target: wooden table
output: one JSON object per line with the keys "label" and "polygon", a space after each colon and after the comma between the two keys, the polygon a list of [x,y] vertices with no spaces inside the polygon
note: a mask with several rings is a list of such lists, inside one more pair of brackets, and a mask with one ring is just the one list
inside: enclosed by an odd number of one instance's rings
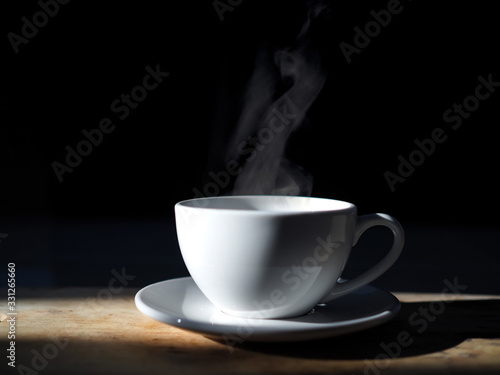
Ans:
{"label": "wooden table", "polygon": [[0,339],[2,351],[0,367],[0,374],[150,374],[256,374],[269,373],[292,374],[300,373],[317,374],[376,374],[452,373],[469,374],[500,373],[500,297],[459,294],[444,304],[439,294],[422,294],[394,293],[402,302],[401,311],[396,318],[382,326],[346,336],[310,342],[282,344],[268,344],[245,343],[229,346],[222,342],[160,323],[145,316],[136,309],[134,302],[135,289],[116,288],[111,291],[107,288],[18,289],[16,293],[17,312],[15,330],[15,349],[17,370],[8,366],[5,354],[10,344],[7,335],[10,326],[6,298],[0,305]]}

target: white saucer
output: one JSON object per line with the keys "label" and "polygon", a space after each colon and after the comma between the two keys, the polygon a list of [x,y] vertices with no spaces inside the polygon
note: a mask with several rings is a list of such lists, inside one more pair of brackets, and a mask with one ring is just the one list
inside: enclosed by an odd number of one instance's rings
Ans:
{"label": "white saucer", "polygon": [[237,341],[297,341],[317,339],[345,334],[366,329],[386,322],[392,318],[398,313],[400,306],[398,299],[388,292],[371,286],[366,286],[326,304],[316,306],[313,312],[303,316],[289,319],[252,319],[233,317],[226,314],[217,309],[203,294],[194,282],[191,277],[185,277],[159,282],[148,286],[139,291],[135,297],[135,302],[138,309],[147,316],[170,325],[196,332],[209,336],[217,336],[226,340]]}

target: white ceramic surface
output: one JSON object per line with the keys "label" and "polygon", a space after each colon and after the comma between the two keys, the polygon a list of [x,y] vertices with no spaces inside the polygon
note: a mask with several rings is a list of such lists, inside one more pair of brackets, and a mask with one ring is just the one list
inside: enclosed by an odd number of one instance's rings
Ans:
{"label": "white ceramic surface", "polygon": [[[355,206],[350,203],[331,199],[285,196],[256,196],[232,196],[194,199],[177,203],[175,207],[177,234],[183,258],[190,273],[197,285],[209,300],[227,314],[250,318],[288,318],[303,315],[319,302],[327,302],[353,291],[371,282],[391,267],[398,257],[403,247],[404,235],[402,228],[394,218],[384,214],[357,216]],[[346,264],[352,247],[365,230],[376,225],[386,226],[394,232],[394,243],[385,257],[367,272],[345,283],[337,283]]]}
{"label": "white ceramic surface", "polygon": [[328,303],[323,306],[315,306],[314,312],[299,317],[287,319],[255,319],[236,317],[224,314],[207,299],[190,277],[164,281],[145,287],[136,294],[135,300],[137,308],[146,315],[157,320],[180,328],[239,343],[246,341],[271,341],[280,342],[318,339],[350,333],[366,329],[387,322],[399,312],[400,304],[396,297],[386,291],[370,286],[365,286],[349,294],[339,298],[335,303]]}

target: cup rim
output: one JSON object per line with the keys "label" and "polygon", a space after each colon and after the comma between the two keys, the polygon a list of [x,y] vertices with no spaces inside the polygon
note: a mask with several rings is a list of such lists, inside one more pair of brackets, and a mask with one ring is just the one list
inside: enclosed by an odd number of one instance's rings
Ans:
{"label": "cup rim", "polygon": [[[207,212],[216,212],[222,214],[244,213],[248,215],[275,215],[279,216],[296,215],[327,213],[343,213],[356,211],[356,206],[352,203],[345,201],[328,198],[301,196],[275,195],[257,195],[248,194],[244,195],[231,195],[211,197],[198,197],[180,201],[175,204],[175,208],[181,207],[185,209],[201,210]],[[326,207],[318,209],[304,210],[299,209],[281,210],[264,210],[245,208],[234,208],[212,207],[208,207],[204,204],[195,205],[194,202],[204,202],[217,200],[243,199],[263,199],[282,198],[312,200],[318,204],[329,202],[330,206],[333,202],[341,207]]]}

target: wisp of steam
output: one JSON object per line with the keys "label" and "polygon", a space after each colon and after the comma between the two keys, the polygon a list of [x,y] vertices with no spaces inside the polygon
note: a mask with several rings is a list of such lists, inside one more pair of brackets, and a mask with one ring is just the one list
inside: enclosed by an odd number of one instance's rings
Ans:
{"label": "wisp of steam", "polygon": [[311,26],[327,8],[323,3],[308,3],[308,13],[306,19],[294,41],[289,46],[278,48],[262,48],[257,55],[255,68],[244,94],[242,111],[230,144],[228,157],[232,159],[243,159],[243,169],[234,183],[232,194],[236,195],[247,194],[295,195],[311,196],[312,188],[312,176],[285,157],[285,148],[290,135],[303,123],[306,113],[320,92],[326,79],[326,73],[322,68],[319,52],[312,47],[309,32]]}

